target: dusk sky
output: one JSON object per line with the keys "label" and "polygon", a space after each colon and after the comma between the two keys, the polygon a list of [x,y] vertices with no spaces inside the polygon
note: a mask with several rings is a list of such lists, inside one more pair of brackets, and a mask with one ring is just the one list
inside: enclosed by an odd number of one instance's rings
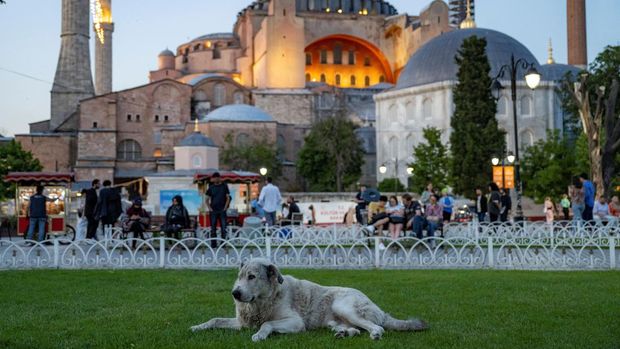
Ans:
{"label": "dusk sky", "polygon": [[[49,119],[50,90],[54,77],[60,45],[61,0],[7,0],[7,4],[0,7],[0,134],[9,135],[28,132],[28,123]],[[131,0],[127,1],[113,0],[112,5],[115,25],[113,55],[113,90],[120,90],[148,83],[148,71],[156,68],[157,54],[167,47],[174,51],[178,45],[203,34],[219,32],[231,32],[237,13],[252,2],[249,0]],[[494,29],[514,37],[525,45],[543,65],[546,60],[548,39],[552,38],[555,62],[566,63],[566,0],[476,0],[476,22],[478,27]],[[588,61],[592,61],[605,45],[620,45],[620,28],[618,24],[620,0],[587,0]],[[418,14],[422,8],[429,4],[431,0],[391,0],[399,13]],[[91,32],[91,47],[93,42],[93,37]]]}

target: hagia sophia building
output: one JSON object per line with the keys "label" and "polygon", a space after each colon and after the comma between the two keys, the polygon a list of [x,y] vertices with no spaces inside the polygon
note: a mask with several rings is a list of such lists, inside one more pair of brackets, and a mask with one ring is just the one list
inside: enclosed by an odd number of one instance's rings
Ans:
{"label": "hagia sophia building", "polygon": [[[93,178],[108,179],[121,183],[157,173],[168,173],[181,169],[188,171],[209,168],[231,169],[217,158],[226,136],[231,133],[236,144],[247,144],[257,136],[277,145],[279,158],[283,166],[281,186],[284,190],[304,189],[304,181],[296,173],[295,162],[306,135],[316,121],[343,113],[360,126],[356,131],[363,142],[366,153],[361,182],[373,185],[384,176],[395,177],[395,165],[384,175],[378,173],[378,164],[408,161],[414,146],[422,140],[422,128],[429,126],[439,127],[447,142],[453,110],[452,89],[456,83],[455,55],[463,39],[473,35],[486,37],[492,76],[514,55],[532,62],[542,75],[542,82],[535,91],[528,90],[522,79],[518,82],[519,133],[522,145],[526,146],[544,137],[547,129],[565,129],[565,119],[555,90],[558,80],[568,71],[576,71],[585,66],[585,0],[568,0],[569,64],[555,64],[550,51],[547,63],[542,66],[526,47],[506,34],[489,29],[476,28],[472,4],[464,0],[432,1],[417,16],[400,12],[385,0],[257,0],[241,10],[231,32],[207,34],[181,44],[174,51],[164,50],[157,57],[157,69],[149,72],[149,83],[120,91],[112,91],[112,58],[113,30],[111,0],[97,0],[91,10],[89,0],[62,0],[61,49],[51,97],[51,119],[30,124],[30,133],[16,136],[16,140],[35,155],[48,171],[74,171],[79,181],[89,181]],[[497,116],[500,126],[508,131],[507,145],[512,145],[511,101],[505,89],[498,101]],[[91,72],[89,45],[91,35],[95,41],[94,82]],[[401,167],[396,175],[406,184],[405,165]],[[92,10],[94,19],[93,28],[89,20]]]}

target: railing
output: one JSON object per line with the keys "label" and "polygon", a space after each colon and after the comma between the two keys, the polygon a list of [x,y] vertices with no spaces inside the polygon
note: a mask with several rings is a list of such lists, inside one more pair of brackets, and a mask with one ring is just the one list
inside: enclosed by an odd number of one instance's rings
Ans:
{"label": "railing", "polygon": [[197,237],[190,237],[179,240],[163,237],[155,237],[144,240],[131,238],[123,239],[120,229],[107,227],[105,233],[106,238],[100,241],[74,241],[54,239],[27,247],[24,241],[0,240],[0,269],[56,268],[67,269],[96,268],[128,269],[137,268],[196,268],[207,269],[236,267],[243,261],[259,257],[268,258],[280,266],[289,268],[386,269],[470,268],[565,270],[604,269],[620,269],[618,258],[618,224],[584,226],[573,226],[561,223],[552,224],[489,225],[472,223],[445,225],[445,237],[428,237],[421,239],[405,237],[394,240],[376,236],[368,237],[357,227],[331,227],[327,228],[294,226],[279,228],[245,230],[241,228],[233,232],[231,239],[210,238],[207,229],[196,232]]}

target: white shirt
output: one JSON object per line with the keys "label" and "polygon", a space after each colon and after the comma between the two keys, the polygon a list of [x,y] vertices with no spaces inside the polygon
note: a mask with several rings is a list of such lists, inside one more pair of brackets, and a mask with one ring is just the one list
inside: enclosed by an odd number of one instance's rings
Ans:
{"label": "white shirt", "polygon": [[259,205],[267,212],[274,212],[280,207],[282,199],[278,187],[274,186],[274,185],[270,183],[262,188],[259,198]]}

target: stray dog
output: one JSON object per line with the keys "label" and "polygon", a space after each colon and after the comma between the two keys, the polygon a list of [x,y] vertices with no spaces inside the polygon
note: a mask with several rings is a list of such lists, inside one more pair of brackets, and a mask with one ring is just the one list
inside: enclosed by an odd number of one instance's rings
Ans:
{"label": "stray dog", "polygon": [[191,331],[196,331],[214,328],[221,328],[238,330],[242,328],[260,328],[252,337],[254,342],[266,339],[272,333],[295,333],[322,327],[330,327],[336,338],[359,335],[361,329],[368,331],[372,339],[377,340],[381,338],[385,329],[404,331],[420,331],[428,328],[426,323],[420,319],[398,320],[384,312],[365,295],[356,289],[340,287],[326,287],[304,280],[299,280],[291,276],[282,276],[277,267],[267,259],[253,259],[246,264],[242,264],[232,291],[236,307],[236,318],[214,318],[205,323],[191,327]]}

